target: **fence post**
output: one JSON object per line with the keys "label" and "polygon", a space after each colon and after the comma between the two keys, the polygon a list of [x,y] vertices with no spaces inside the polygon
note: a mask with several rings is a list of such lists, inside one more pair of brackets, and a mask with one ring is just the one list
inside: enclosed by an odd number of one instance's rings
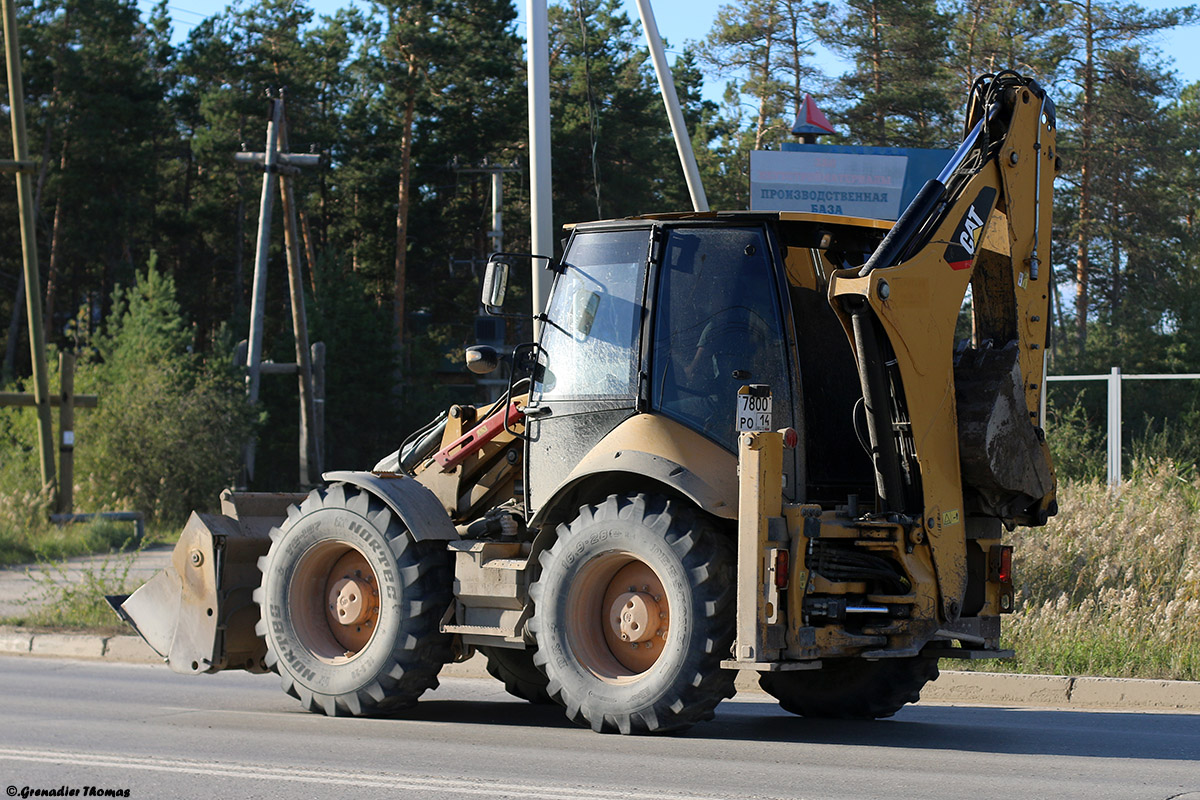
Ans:
{"label": "fence post", "polygon": [[73,514],[73,452],[75,439],[74,426],[74,409],[75,405],[74,384],[75,357],[74,353],[64,352],[60,354],[60,472],[58,510],[60,514]]}
{"label": "fence post", "polygon": [[1107,444],[1108,485],[1115,487],[1120,485],[1122,478],[1122,376],[1120,367],[1112,367],[1107,380],[1108,387],[1107,400],[1108,423]]}

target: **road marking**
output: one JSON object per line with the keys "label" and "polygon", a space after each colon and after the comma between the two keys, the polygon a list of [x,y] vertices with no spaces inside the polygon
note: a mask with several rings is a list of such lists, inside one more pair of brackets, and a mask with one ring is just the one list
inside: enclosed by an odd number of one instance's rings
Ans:
{"label": "road marking", "polygon": [[530,798],[541,800],[607,800],[617,795],[634,800],[713,800],[720,795],[703,796],[674,793],[629,792],[622,786],[607,789],[530,784],[526,783],[512,784],[483,779],[449,778],[427,775],[397,773],[367,774],[334,770],[318,770],[229,763],[223,764],[194,760],[46,750],[0,748],[0,760],[58,764],[81,767],[126,769],[221,777],[243,778],[375,788],[382,787],[423,791],[438,789],[461,794]]}

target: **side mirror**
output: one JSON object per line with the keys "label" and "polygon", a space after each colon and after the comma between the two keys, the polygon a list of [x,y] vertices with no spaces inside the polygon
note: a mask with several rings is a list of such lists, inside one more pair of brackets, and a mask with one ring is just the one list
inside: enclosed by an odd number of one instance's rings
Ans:
{"label": "side mirror", "polygon": [[487,312],[491,314],[501,313],[506,293],[510,263],[493,255],[487,263],[484,276],[481,301]]}
{"label": "side mirror", "polygon": [[495,348],[487,345],[476,345],[467,348],[465,354],[466,366],[470,372],[481,375],[490,373],[498,367],[501,360],[499,354]]}

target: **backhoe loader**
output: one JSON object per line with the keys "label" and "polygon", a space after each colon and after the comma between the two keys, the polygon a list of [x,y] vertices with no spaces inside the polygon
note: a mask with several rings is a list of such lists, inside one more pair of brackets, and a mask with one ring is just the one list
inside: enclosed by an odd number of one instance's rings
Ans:
{"label": "backhoe loader", "polygon": [[507,363],[508,389],[491,407],[453,406],[369,471],[328,473],[326,486],[306,495],[225,494],[221,514],[191,516],[167,570],[115,606],[176,672],[272,671],[305,708],[330,715],[385,715],[404,709],[435,684],[442,665],[481,652],[510,692],[533,702],[558,702],[573,721],[607,733],[676,731],[710,718],[745,669],[791,713],[821,717],[875,718],[892,715],[938,675],[938,659],[1002,658],[1001,617],[1013,611],[1012,549],[1002,541],[1006,528],[1043,525],[1056,510],[1054,473],[1042,428],[1052,189],[1057,166],[1055,106],[1035,81],[1007,71],[979,78],[969,94],[963,143],[895,223],[817,213],[753,212],[663,214],[573,225],[561,259],[495,254],[485,270],[483,304],[501,315],[510,271],[527,263],[553,271],[553,289],[537,340],[503,354],[483,346],[467,350],[468,367],[481,374]]}

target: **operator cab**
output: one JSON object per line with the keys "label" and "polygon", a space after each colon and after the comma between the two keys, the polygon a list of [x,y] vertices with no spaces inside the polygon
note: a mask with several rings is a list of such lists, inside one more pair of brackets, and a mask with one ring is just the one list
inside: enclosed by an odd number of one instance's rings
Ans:
{"label": "operator cab", "polygon": [[[829,224],[820,229],[811,221],[781,220],[778,214],[743,213],[588,223],[574,227],[556,274],[537,349],[537,363],[527,416],[526,493],[531,512],[548,500],[580,461],[613,429],[639,412],[662,415],[694,431],[731,453],[736,453],[738,392],[746,386],[768,386],[772,395],[770,427],[800,430],[802,444],[785,457],[785,495],[793,501],[841,500],[860,489],[869,498],[874,476],[867,455],[845,444],[853,441],[856,370],[848,341],[824,296],[824,276],[833,266],[815,247],[832,243]],[[869,254],[884,230],[846,228],[837,240]],[[842,247],[837,256],[839,268],[850,257]],[[816,465],[818,474],[806,475],[805,462]]]}

